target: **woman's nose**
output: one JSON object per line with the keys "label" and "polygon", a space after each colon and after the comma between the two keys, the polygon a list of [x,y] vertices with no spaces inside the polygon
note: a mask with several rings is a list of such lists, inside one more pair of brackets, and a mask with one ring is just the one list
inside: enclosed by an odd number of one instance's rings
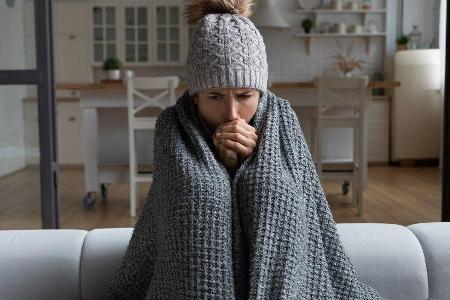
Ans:
{"label": "woman's nose", "polygon": [[230,99],[229,98],[226,102],[226,107],[225,118],[229,121],[239,118],[238,109],[238,105],[237,101],[234,100],[234,98]]}

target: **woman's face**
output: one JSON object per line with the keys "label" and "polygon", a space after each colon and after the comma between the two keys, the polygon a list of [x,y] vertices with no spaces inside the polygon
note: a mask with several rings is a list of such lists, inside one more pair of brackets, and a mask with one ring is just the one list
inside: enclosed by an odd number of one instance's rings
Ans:
{"label": "woman's face", "polygon": [[240,118],[244,119],[246,123],[250,122],[256,112],[260,95],[259,90],[250,88],[224,88],[222,89],[213,89],[202,91],[195,95],[193,100],[198,106],[199,113],[204,123],[208,126],[211,131],[215,131],[217,126],[225,122]]}

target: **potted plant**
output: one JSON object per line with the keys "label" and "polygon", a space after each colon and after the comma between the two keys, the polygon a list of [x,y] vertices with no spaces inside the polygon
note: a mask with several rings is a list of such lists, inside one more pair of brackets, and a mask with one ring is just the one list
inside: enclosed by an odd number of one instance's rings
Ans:
{"label": "potted plant", "polygon": [[112,80],[120,80],[120,71],[121,63],[119,59],[115,57],[111,57],[107,59],[106,59],[103,64],[103,69],[106,73],[107,75],[107,79]]}
{"label": "potted plant", "polygon": [[305,33],[309,34],[310,33],[312,28],[314,25],[314,23],[312,19],[308,18],[307,18],[302,21],[302,26],[305,32]]}
{"label": "potted plant", "polygon": [[397,40],[397,50],[405,50],[407,49],[407,45],[409,41],[409,37],[405,35],[401,35]]}

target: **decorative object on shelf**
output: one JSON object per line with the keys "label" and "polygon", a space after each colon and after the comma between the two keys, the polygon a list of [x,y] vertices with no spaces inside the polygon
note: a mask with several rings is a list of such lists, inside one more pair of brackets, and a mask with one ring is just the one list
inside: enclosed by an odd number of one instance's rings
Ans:
{"label": "decorative object on shelf", "polygon": [[368,10],[372,9],[372,5],[371,0],[363,0],[362,3],[362,9],[367,10]]}
{"label": "decorative object on shelf", "polygon": [[322,8],[324,0],[299,0],[299,4],[302,9],[307,10],[312,10]]}
{"label": "decorative object on shelf", "polygon": [[343,6],[343,1],[341,0],[332,0],[331,7],[336,10],[342,10]]}
{"label": "decorative object on shelf", "polygon": [[261,28],[267,28],[286,29],[291,27],[289,23],[285,20],[279,12],[275,4],[275,0],[260,0],[251,18],[256,27]]}
{"label": "decorative object on shelf", "polygon": [[320,23],[319,28],[319,32],[325,34],[330,32],[330,30],[331,24],[329,22],[325,21],[324,21]]}
{"label": "decorative object on shelf", "polygon": [[120,71],[121,63],[119,59],[115,57],[111,57],[107,59],[106,59],[103,64],[103,69],[106,73],[107,75],[107,79],[112,80],[120,80]]}
{"label": "decorative object on shelf", "polygon": [[341,72],[343,77],[351,77],[353,76],[352,72],[355,68],[356,69],[362,70],[362,66],[365,62],[364,60],[360,59],[358,59],[352,56],[353,48],[353,42],[348,48],[343,51],[344,50],[342,46],[336,38],[335,40],[338,45],[341,52],[341,53],[338,54],[334,56],[331,57],[335,59],[335,65]]}
{"label": "decorative object on shelf", "polygon": [[359,34],[363,34],[364,29],[363,26],[364,25],[356,24],[349,27],[349,32],[352,33]]}
{"label": "decorative object on shelf", "polygon": [[125,82],[129,79],[130,79],[134,77],[134,71],[132,70],[125,70],[124,72],[123,81]]}
{"label": "decorative object on shelf", "polygon": [[409,37],[405,35],[401,35],[397,40],[397,50],[407,50],[408,43],[409,41]]}
{"label": "decorative object on shelf", "polygon": [[413,25],[412,31],[408,34],[409,40],[408,49],[419,49],[421,46],[422,32],[419,30],[417,25]]}
{"label": "decorative object on shelf", "polygon": [[308,18],[307,18],[302,21],[302,28],[304,29],[305,33],[309,34],[314,25],[314,21],[312,19]]}
{"label": "decorative object on shelf", "polygon": [[341,34],[346,34],[347,32],[347,25],[344,23],[339,23],[338,26],[338,33]]}
{"label": "decorative object on shelf", "polygon": [[357,10],[359,9],[358,2],[354,0],[352,2],[351,0],[348,4],[348,9],[353,10]]}
{"label": "decorative object on shelf", "polygon": [[367,22],[367,32],[373,34],[379,33],[378,32],[378,25],[376,21],[372,20]]}

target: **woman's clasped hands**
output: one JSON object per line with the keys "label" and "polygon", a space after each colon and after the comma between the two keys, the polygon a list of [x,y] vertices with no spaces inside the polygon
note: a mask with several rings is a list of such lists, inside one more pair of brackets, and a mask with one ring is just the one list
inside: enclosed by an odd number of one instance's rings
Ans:
{"label": "woman's clasped hands", "polygon": [[212,137],[214,145],[220,160],[224,164],[228,171],[235,172],[242,161],[243,161],[252,154],[255,148],[258,137],[255,128],[246,123],[244,119],[240,118],[234,120],[222,123],[216,129]]}

